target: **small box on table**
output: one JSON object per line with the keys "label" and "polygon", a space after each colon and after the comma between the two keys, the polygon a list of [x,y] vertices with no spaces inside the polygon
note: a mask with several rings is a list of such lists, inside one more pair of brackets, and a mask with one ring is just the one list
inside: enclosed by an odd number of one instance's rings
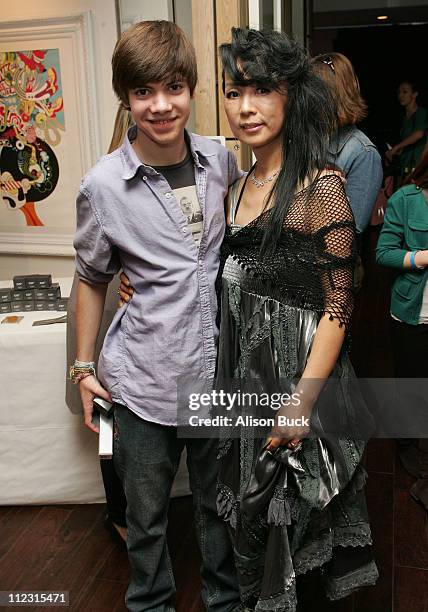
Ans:
{"label": "small box on table", "polygon": [[20,290],[12,289],[11,292],[11,297],[13,302],[19,301],[23,301],[24,299],[24,294],[26,290]]}
{"label": "small box on table", "polygon": [[34,301],[35,299],[34,289],[25,289],[23,292],[23,297],[24,301]]}
{"label": "small box on table", "polygon": [[4,303],[0,303],[0,314],[13,312],[12,311],[11,302],[6,302]]}
{"label": "small box on table", "polygon": [[59,311],[67,311],[68,298],[61,298],[57,300],[56,305],[56,309]]}
{"label": "small box on table", "polygon": [[17,290],[22,290],[26,289],[26,277],[24,276],[14,276],[13,279],[14,289]]}
{"label": "small box on table", "polygon": [[12,291],[10,288],[6,288],[4,289],[0,289],[0,303],[11,302],[12,298]]}

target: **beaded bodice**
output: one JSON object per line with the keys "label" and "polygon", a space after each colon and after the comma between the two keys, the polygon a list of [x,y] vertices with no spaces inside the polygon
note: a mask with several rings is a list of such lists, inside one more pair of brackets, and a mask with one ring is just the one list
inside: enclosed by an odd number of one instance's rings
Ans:
{"label": "beaded bodice", "polygon": [[285,218],[281,237],[274,253],[260,256],[260,246],[272,212],[268,208],[247,225],[240,227],[235,225],[227,228],[221,251],[220,276],[225,272],[224,267],[229,257],[233,258],[245,272],[245,290],[273,298],[285,304],[326,313],[339,320],[340,325],[348,325],[352,313],[353,301],[353,272],[355,260],[355,225],[352,212],[340,178],[332,173],[318,177],[309,187],[298,192]]}

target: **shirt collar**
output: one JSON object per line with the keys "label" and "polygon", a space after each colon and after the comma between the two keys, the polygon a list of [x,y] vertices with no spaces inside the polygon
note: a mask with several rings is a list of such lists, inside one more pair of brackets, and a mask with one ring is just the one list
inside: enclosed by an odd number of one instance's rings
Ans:
{"label": "shirt collar", "polygon": [[406,185],[405,184],[407,196],[408,195],[413,195],[421,193],[423,196],[422,191],[422,189],[415,184],[413,183],[411,183]]}
{"label": "shirt collar", "polygon": [[[121,154],[123,166],[122,178],[126,180],[134,178],[140,168],[144,168],[144,172],[150,175],[155,175],[159,174],[153,167],[145,164],[138,157],[131,143],[136,137],[136,126],[131,126],[128,131],[121,148]],[[198,167],[203,167],[199,157],[209,157],[216,154],[209,150],[207,139],[199,137],[185,130],[185,137],[186,141],[190,146],[190,150],[194,163]]]}
{"label": "shirt collar", "polygon": [[329,149],[330,154],[337,156],[341,152],[345,145],[351,137],[355,130],[355,126],[349,125],[339,129],[330,140]]}

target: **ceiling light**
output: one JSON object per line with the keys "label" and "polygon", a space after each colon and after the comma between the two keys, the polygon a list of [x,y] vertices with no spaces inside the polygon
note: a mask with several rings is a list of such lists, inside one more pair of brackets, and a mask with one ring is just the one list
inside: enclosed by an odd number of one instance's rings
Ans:
{"label": "ceiling light", "polygon": [[387,20],[388,18],[388,16],[386,15],[379,15],[378,17],[377,15],[377,20]]}

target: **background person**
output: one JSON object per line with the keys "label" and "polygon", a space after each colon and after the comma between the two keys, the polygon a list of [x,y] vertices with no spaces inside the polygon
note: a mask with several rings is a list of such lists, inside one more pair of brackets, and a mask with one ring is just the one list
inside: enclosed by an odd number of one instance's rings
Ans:
{"label": "background person", "polygon": [[329,147],[330,161],[342,170],[346,178],[345,189],[353,211],[358,235],[362,233],[368,225],[371,215],[382,181],[383,174],[381,158],[375,146],[370,140],[356,125],[367,116],[367,106],[361,95],[358,78],[351,63],[347,57],[339,53],[331,53],[317,56],[313,60],[314,71],[328,84],[332,91],[337,104],[337,130],[331,139]]}
{"label": "background person", "polygon": [[[428,183],[428,149],[403,187],[394,193],[388,202],[383,227],[380,234],[376,251],[377,262],[381,265],[394,268],[399,273],[393,284],[391,295],[392,343],[395,366],[395,377],[400,378],[428,378]],[[412,496],[421,502],[428,511],[428,441],[424,439],[402,441],[399,447],[399,453],[405,467],[419,478],[411,489]]]}
{"label": "background person", "polygon": [[418,106],[419,88],[413,80],[405,80],[400,83],[398,90],[398,97],[399,103],[404,109],[404,115],[400,132],[400,141],[389,150],[385,154],[388,161],[392,162],[395,156],[399,156],[399,175],[397,181],[399,186],[402,184],[405,178],[415,167],[420,159],[427,140],[426,136],[426,132],[428,124],[428,117],[426,109]]}

